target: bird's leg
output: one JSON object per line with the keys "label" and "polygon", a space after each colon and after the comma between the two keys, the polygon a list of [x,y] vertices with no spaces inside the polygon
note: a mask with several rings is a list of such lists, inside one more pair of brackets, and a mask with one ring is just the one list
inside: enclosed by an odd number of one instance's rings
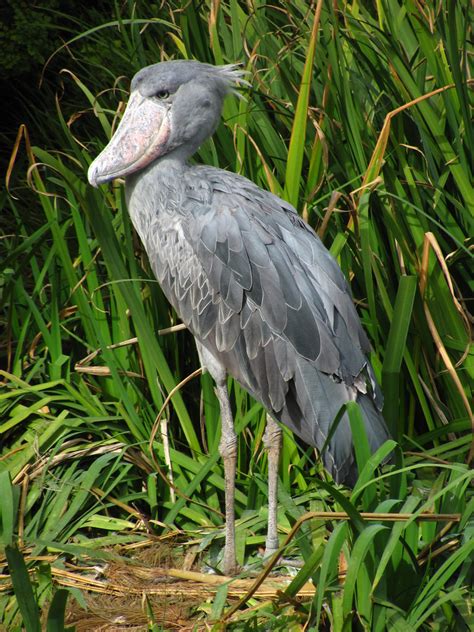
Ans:
{"label": "bird's leg", "polygon": [[233,575],[237,571],[237,567],[235,545],[235,514],[234,510],[236,463],[237,459],[237,437],[234,429],[232,413],[225,379],[216,381],[216,394],[220,404],[221,422],[221,437],[219,445],[219,451],[224,463],[225,483],[225,517],[226,521],[225,528],[224,571],[225,575]]}
{"label": "bird's leg", "polygon": [[263,442],[268,454],[268,526],[265,550],[265,557],[273,554],[278,549],[279,545],[277,530],[277,510],[278,504],[277,500],[278,484],[278,465],[281,446],[281,438],[282,432],[277,422],[267,413],[267,420],[265,432],[263,436]]}
{"label": "bird's leg", "polygon": [[233,419],[226,382],[226,370],[220,363],[197,339],[196,344],[203,369],[209,372],[216,384],[215,392],[219,402],[221,418],[221,437],[219,445],[219,452],[224,462],[225,484],[225,517],[226,521],[225,530],[224,569],[225,575],[234,575],[238,569],[236,560],[235,543],[235,514],[234,510],[235,490],[235,481],[237,454],[237,438],[234,428]]}

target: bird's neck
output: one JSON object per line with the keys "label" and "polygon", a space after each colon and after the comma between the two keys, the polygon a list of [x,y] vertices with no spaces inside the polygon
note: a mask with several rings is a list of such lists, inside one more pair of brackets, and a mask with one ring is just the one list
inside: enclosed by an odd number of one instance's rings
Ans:
{"label": "bird's neck", "polygon": [[182,157],[172,152],[154,161],[141,170],[132,174],[126,178],[126,184],[127,196],[135,195],[143,188],[155,190],[158,194],[164,189],[168,191],[172,190],[180,184],[182,175],[188,168],[187,162]]}
{"label": "bird's neck", "polygon": [[159,230],[165,230],[170,217],[180,210],[183,193],[184,174],[189,167],[179,156],[169,154],[152,163],[140,171],[131,175],[126,178],[126,197],[128,210],[132,221],[146,248],[151,235]]}

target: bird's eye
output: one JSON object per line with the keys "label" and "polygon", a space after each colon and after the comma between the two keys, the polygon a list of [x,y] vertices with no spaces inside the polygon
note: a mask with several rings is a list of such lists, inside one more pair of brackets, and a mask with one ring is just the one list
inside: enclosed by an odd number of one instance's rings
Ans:
{"label": "bird's eye", "polygon": [[155,95],[157,98],[163,100],[163,99],[167,99],[170,95],[169,91],[165,90],[159,90]]}

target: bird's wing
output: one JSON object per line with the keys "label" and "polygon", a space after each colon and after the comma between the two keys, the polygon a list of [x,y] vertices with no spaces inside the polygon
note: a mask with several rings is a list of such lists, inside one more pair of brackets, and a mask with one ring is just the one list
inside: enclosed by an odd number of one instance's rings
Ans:
{"label": "bird's wing", "polygon": [[243,331],[249,358],[255,357],[259,347],[264,346],[270,336],[291,345],[297,355],[306,359],[321,371],[353,384],[367,363],[366,355],[370,347],[354,307],[349,287],[339,267],[311,228],[303,222],[292,207],[270,193],[262,190],[245,178],[207,167],[200,167],[193,170],[186,190],[184,232],[207,276],[214,300],[221,304],[219,321],[225,330],[219,337],[220,351],[230,350],[238,334]]}

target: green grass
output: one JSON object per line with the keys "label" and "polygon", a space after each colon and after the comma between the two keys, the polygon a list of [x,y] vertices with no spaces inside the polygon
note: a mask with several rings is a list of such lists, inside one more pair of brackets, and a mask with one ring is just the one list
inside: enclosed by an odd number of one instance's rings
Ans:
{"label": "green grass", "polygon": [[[118,544],[147,538],[140,514],[159,532],[172,525],[199,538],[207,563],[218,564],[222,541],[223,468],[216,451],[219,434],[218,407],[208,375],[195,379],[176,392],[166,410],[175,495],[166,480],[171,474],[162,440],[156,435],[150,453],[149,440],[166,395],[199,365],[193,342],[186,331],[159,336],[157,332],[178,322],[154,279],[129,221],[121,185],[92,189],[85,178],[88,165],[106,143],[116,125],[118,103],[126,100],[129,79],[140,67],[163,59],[189,57],[213,63],[243,62],[253,86],[244,100],[227,99],[222,126],[194,159],[240,173],[289,200],[320,233],[349,280],[373,348],[371,359],[385,393],[385,416],[399,445],[394,469],[380,473],[376,468],[391,447],[390,443],[368,460],[362,437],[356,446],[362,474],[352,493],[327,481],[312,450],[298,444],[285,431],[280,472],[280,530],[286,534],[307,511],[347,511],[350,521],[315,519],[303,522],[289,543],[289,553],[301,554],[306,562],[278,604],[249,599],[229,620],[229,630],[270,629],[393,630],[468,630],[472,624],[473,499],[471,470],[466,466],[472,443],[472,393],[474,358],[469,331],[469,299],[473,291],[472,268],[474,134],[471,127],[472,11],[464,3],[346,2],[252,4],[229,0],[220,4],[167,2],[161,10],[144,2],[117,4],[114,17],[92,25],[77,24],[72,17],[56,16],[69,41],[46,68],[40,93],[29,90],[30,114],[11,172],[8,193],[2,193],[0,312],[3,330],[0,405],[0,469],[2,542],[12,574],[13,590],[1,578],[0,611],[8,630],[35,629],[39,609],[61,620],[65,599],[43,565],[30,558],[46,551],[62,551],[62,559],[100,553],[112,540]],[[264,540],[266,508],[266,458],[261,447],[265,413],[236,384],[231,384],[240,449],[236,501],[238,562],[251,561]],[[407,522],[369,522],[359,512],[405,512],[413,515]],[[460,513],[460,523],[424,522],[416,518],[423,512]],[[318,586],[313,602],[295,605],[294,598],[307,578]],[[230,604],[221,590],[211,609],[214,618],[229,618]],[[338,582],[338,559],[342,550],[348,566],[343,586]],[[32,575],[29,589],[17,544]],[[350,410],[352,422],[357,428],[358,410]],[[138,343],[115,346],[137,336]]]}

